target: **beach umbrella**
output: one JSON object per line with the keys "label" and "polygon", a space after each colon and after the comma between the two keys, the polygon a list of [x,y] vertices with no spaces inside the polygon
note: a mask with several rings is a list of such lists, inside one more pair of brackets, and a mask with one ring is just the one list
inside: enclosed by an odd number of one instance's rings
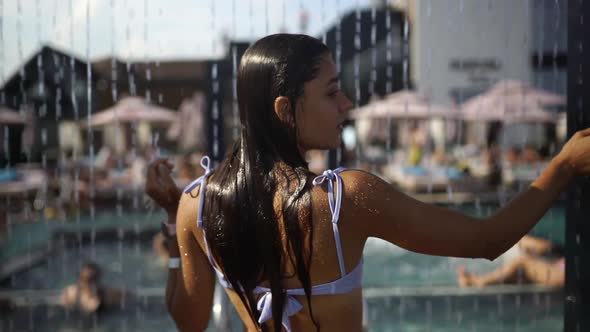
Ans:
{"label": "beach umbrella", "polygon": [[458,113],[455,108],[432,104],[429,99],[414,91],[407,90],[403,90],[389,95],[382,99],[371,102],[364,106],[358,108],[351,111],[351,118],[356,119],[378,119],[382,118],[405,119],[426,119],[439,117],[446,118],[451,118],[456,117]]}
{"label": "beach umbrella", "polygon": [[558,106],[565,105],[566,99],[564,96],[540,89],[536,88],[525,82],[516,80],[502,80],[492,86],[489,90],[489,94],[508,97],[509,96],[519,96],[524,99],[534,101],[544,107],[551,106]]}
{"label": "beach umbrella", "polygon": [[[415,126],[422,128],[421,131],[428,131],[424,124],[426,120],[444,119],[449,120],[456,119],[459,114],[458,110],[453,106],[447,107],[442,105],[434,104],[425,96],[414,91],[408,90],[402,90],[391,94],[380,100],[375,100],[364,106],[356,109],[351,112],[351,118],[356,120],[357,129],[360,142],[364,145],[372,141],[386,141],[390,139],[391,132],[390,125],[392,121],[399,122],[401,119],[401,125],[398,134],[398,138],[402,141],[409,135],[411,123]],[[437,142],[443,141],[447,138],[437,135]],[[443,123],[444,132],[447,124]],[[412,122],[408,123],[404,120],[409,120]]]}
{"label": "beach umbrella", "polygon": [[473,121],[498,121],[506,123],[528,122],[539,123],[555,123],[558,118],[557,113],[546,108],[561,105],[565,104],[565,98],[559,95],[531,87],[525,83],[511,80],[499,82],[485,92],[466,101],[461,107],[461,115],[463,119]]}
{"label": "beach umbrella", "polygon": [[153,125],[168,125],[174,122],[177,117],[177,112],[149,103],[142,98],[136,97],[125,97],[113,106],[107,109],[92,115],[90,122],[91,127],[102,126],[119,123],[130,123],[147,122]]}

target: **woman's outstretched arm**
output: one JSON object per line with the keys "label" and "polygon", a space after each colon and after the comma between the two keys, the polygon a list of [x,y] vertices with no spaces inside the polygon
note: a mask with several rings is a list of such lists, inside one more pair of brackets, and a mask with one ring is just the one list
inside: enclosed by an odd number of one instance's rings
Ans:
{"label": "woman's outstretched arm", "polygon": [[433,255],[495,259],[512,246],[536,224],[551,206],[554,201],[575,175],[583,175],[590,174],[590,130],[585,130],[575,135],[532,185],[495,214],[487,218],[479,219],[452,210],[418,201],[396,190],[392,186],[375,176],[361,171],[352,171],[341,173],[344,182],[343,199],[350,201],[342,207],[350,206],[351,214],[359,223],[358,227],[362,229],[366,236],[379,237],[411,251]]}

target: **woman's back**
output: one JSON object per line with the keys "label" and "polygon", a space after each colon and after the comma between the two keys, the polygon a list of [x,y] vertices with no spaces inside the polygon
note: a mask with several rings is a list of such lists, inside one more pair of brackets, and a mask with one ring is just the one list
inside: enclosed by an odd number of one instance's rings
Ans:
{"label": "woman's back", "polygon": [[[320,185],[311,187],[311,206],[313,231],[311,263],[309,272],[312,286],[326,284],[338,286],[338,282],[342,279],[338,255],[337,242],[332,221],[333,215],[330,209],[328,184],[327,179]],[[362,331],[362,288],[354,286],[352,290],[339,294],[328,294],[322,295],[312,294],[311,301],[313,317],[322,331]],[[341,209],[337,221],[345,273],[350,274],[362,268],[362,253],[366,238],[364,229],[354,202],[348,199],[348,195],[342,195]],[[183,195],[179,209],[179,215],[184,216],[179,222],[190,228],[204,255],[209,250],[205,243],[202,230],[196,227],[200,199],[199,189],[195,188],[190,195]],[[304,308],[289,318],[293,331],[315,330],[315,326],[309,314],[309,306],[305,296],[295,295],[294,297]],[[249,315],[248,311],[233,289],[226,288],[227,293],[240,316],[249,330],[258,330]],[[290,290],[302,287],[293,265],[287,258],[286,263],[282,269],[284,277],[282,281],[284,289]],[[283,230],[280,226],[283,246],[286,246],[286,238]],[[343,176],[351,179],[351,174],[359,171],[346,171]],[[334,199],[338,199],[337,189],[334,187]],[[263,282],[258,286],[269,287],[268,282]],[[236,259],[248,260],[248,257],[236,257]],[[308,182],[312,183],[313,177],[310,177]],[[257,300],[263,295],[259,294]]]}

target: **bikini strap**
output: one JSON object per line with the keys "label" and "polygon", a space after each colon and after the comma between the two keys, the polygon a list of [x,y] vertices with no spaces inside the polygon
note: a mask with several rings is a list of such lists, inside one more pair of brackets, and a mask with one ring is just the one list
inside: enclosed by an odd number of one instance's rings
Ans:
{"label": "bikini strap", "polygon": [[212,171],[210,158],[207,156],[203,156],[200,162],[201,165],[205,171],[204,175],[198,178],[185,187],[184,193],[188,193],[198,186],[200,186],[199,200],[199,207],[197,219],[197,226],[202,229],[203,225],[203,217],[202,219],[204,205],[205,199],[204,201],[206,182],[207,184],[207,178],[211,173]]}
{"label": "bikini strap", "polygon": [[[346,272],[343,255],[338,225],[340,209],[341,209],[342,187],[342,182],[341,178],[338,174],[345,170],[342,166],[334,170],[326,170],[320,175],[313,179],[313,185],[316,186],[321,185],[326,181],[328,184],[328,196],[329,204],[332,215],[332,223],[338,258],[341,275],[343,278],[346,274]],[[334,192],[334,181],[336,184],[336,195]]]}
{"label": "bikini strap", "polygon": [[220,282],[224,287],[228,285],[228,283],[223,274],[215,265],[212,257],[206,237],[205,230],[203,226],[203,213],[205,198],[205,189],[207,182],[207,177],[212,173],[211,162],[210,158],[207,156],[203,156],[200,162],[202,168],[206,171],[204,175],[198,178],[185,187],[184,193],[189,193],[198,186],[200,186],[199,190],[199,208],[197,218],[197,227],[202,229],[204,243],[208,259],[211,265],[214,269],[217,275]]}

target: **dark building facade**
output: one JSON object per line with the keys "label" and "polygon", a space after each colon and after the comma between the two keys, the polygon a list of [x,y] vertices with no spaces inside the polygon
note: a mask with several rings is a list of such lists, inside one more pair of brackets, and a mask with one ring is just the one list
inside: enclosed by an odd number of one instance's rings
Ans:
{"label": "dark building facade", "polygon": [[28,156],[23,154],[22,143],[21,139],[23,128],[19,127],[10,128],[8,137],[10,154],[10,160],[6,155],[0,156],[0,164],[13,164],[26,161],[42,162],[42,153],[50,160],[57,158],[56,154],[58,143],[58,122],[62,120],[71,120],[75,121],[86,117],[89,111],[93,111],[96,99],[94,87],[97,81],[97,75],[87,63],[80,59],[49,47],[43,47],[22,66],[19,71],[8,80],[0,91],[0,105],[13,110],[26,110],[29,114],[29,119],[34,127],[31,148]]}
{"label": "dark building facade", "polygon": [[[340,65],[341,82],[343,90],[357,106],[365,105],[373,95],[382,96],[411,86],[409,68],[409,29],[403,13],[388,7],[384,6],[353,11],[343,16],[334,26],[330,28],[319,38],[323,39],[331,50],[336,62]],[[407,32],[404,38],[404,26]]]}

